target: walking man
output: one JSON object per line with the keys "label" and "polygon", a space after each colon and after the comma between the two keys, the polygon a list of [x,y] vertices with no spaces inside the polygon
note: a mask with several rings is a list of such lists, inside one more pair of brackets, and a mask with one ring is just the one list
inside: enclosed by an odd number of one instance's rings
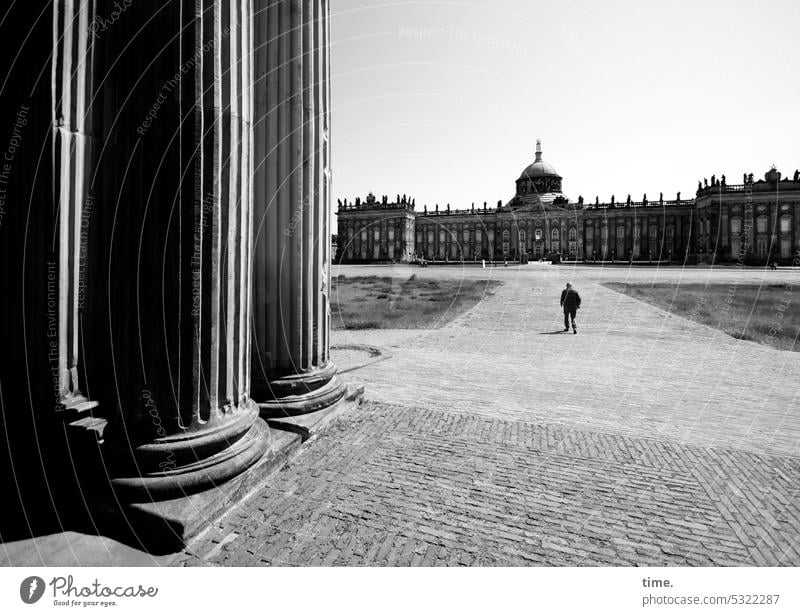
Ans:
{"label": "walking man", "polygon": [[580,306],[581,300],[579,293],[574,289],[570,283],[566,283],[566,287],[562,292],[560,302],[564,312],[564,323],[565,327],[563,331],[568,333],[570,325],[570,318],[574,335],[577,334],[576,324],[575,320],[577,310]]}

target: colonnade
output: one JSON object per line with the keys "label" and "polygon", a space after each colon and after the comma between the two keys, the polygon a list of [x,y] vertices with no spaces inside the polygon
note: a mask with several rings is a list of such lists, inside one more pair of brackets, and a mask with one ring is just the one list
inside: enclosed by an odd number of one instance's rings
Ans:
{"label": "colonnade", "polygon": [[3,373],[4,419],[12,431],[26,428],[8,408],[26,408],[40,428],[90,415],[107,421],[101,448],[107,475],[122,501],[166,500],[218,486],[270,454],[269,416],[314,412],[336,403],[345,392],[329,356],[330,175],[329,0],[135,0],[106,15],[104,5],[87,0],[32,1],[8,15],[29,33],[18,42],[20,62],[7,61],[9,91],[3,91],[5,119],[21,109],[26,120],[16,163],[2,179],[4,216],[0,221],[4,285],[20,299],[4,309],[3,341],[8,353],[24,365]]}

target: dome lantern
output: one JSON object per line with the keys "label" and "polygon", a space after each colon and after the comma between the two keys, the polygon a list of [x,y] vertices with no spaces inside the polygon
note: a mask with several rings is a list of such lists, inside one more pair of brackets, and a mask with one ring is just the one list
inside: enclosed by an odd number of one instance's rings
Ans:
{"label": "dome lantern", "polygon": [[535,157],[535,161],[526,168],[520,176],[519,180],[532,180],[535,178],[551,177],[560,180],[561,176],[558,174],[553,166],[542,159],[542,153],[541,140],[537,139]]}

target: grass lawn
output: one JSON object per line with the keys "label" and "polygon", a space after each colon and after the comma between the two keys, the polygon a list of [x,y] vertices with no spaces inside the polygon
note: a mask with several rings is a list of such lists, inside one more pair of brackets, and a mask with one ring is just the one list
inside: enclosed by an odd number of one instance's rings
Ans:
{"label": "grass lawn", "polygon": [[677,315],[718,329],[738,339],[750,340],[782,350],[800,351],[798,336],[800,332],[800,288],[794,288],[789,284],[766,284],[761,286],[754,284],[685,284],[677,285],[673,283],[637,284],[611,282],[604,285],[611,289],[649,303]]}
{"label": "grass lawn", "polygon": [[485,295],[494,293],[500,282],[488,280],[442,280],[418,279],[413,275],[406,280],[387,277],[349,277],[339,276],[333,279],[331,298],[331,317],[333,329],[428,329],[442,327],[477,304]]}

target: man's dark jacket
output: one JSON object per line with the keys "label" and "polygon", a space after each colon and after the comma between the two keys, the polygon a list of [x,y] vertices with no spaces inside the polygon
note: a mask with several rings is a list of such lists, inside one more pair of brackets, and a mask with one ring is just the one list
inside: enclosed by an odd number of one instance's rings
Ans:
{"label": "man's dark jacket", "polygon": [[561,304],[565,311],[571,311],[580,307],[581,301],[580,295],[578,293],[573,287],[562,291],[561,298]]}

